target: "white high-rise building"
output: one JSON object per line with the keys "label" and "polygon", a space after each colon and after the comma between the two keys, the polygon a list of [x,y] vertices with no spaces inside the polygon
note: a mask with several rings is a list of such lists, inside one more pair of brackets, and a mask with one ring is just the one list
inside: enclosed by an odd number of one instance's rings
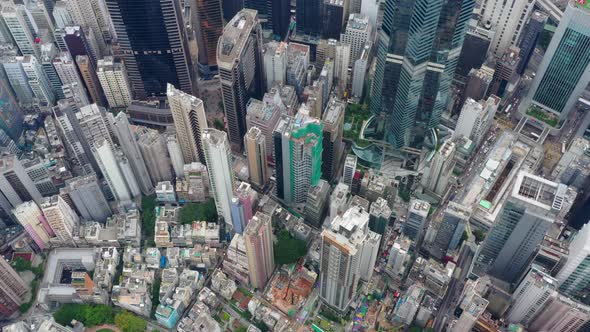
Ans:
{"label": "white high-rise building", "polygon": [[342,215],[346,210],[348,206],[350,187],[341,181],[334,189],[330,197],[330,221],[334,220],[338,215]]}
{"label": "white high-rise building", "polygon": [[91,30],[95,37],[99,49],[100,55],[104,56],[109,53],[107,44],[105,40],[109,40],[111,37],[111,23],[106,4],[103,0],[63,0],[66,2],[69,13],[75,24]]}
{"label": "white high-rise building", "polygon": [[562,295],[558,295],[549,299],[545,304],[543,308],[529,324],[528,330],[534,332],[554,331],[565,332],[571,332],[582,331],[581,327],[590,320],[590,306],[582,304]]}
{"label": "white high-rise building", "polygon": [[341,34],[340,42],[350,45],[350,62],[353,63],[359,59],[366,43],[371,41],[373,32],[371,24],[368,17],[362,14],[350,14],[345,32]]}
{"label": "white high-rise building", "polygon": [[79,224],[80,220],[78,216],[75,212],[63,199],[60,195],[55,195],[51,197],[46,197],[41,204],[41,208],[48,224],[50,225],[60,245],[76,247],[73,238],[76,230]]}
{"label": "white high-rise building", "polygon": [[352,96],[359,98],[363,97],[363,93],[368,66],[369,62],[370,44],[365,44],[360,56],[353,64],[352,83]]}
{"label": "white high-rise building", "polygon": [[57,0],[59,1],[55,1],[53,8],[52,15],[54,17],[56,28],[63,29],[68,26],[73,26],[75,24],[68,10],[66,1],[61,0]]}
{"label": "white high-rise building", "polygon": [[428,166],[428,171],[424,173],[422,180],[422,185],[429,191],[437,195],[442,197],[448,189],[455,163],[455,156],[456,150],[455,143],[450,139],[446,139],[438,151],[436,151]]}
{"label": "white high-rise building", "polygon": [[174,173],[176,177],[183,177],[183,168],[185,164],[180,145],[177,136],[172,133],[166,136],[166,144],[169,156],[173,167]]}
{"label": "white high-rise building", "polygon": [[338,43],[335,49],[334,73],[334,78],[338,79],[338,83],[341,89],[346,89],[348,82],[348,70],[351,61],[350,56],[351,50],[350,52],[351,45],[344,43]]}
{"label": "white high-rise building", "polygon": [[35,40],[34,32],[29,27],[28,21],[30,21],[23,7],[19,5],[16,5],[12,2],[2,2],[2,7],[0,13],[6,26],[10,32],[22,55],[29,55],[40,56],[39,44]]}
{"label": "white high-rise building", "polygon": [[481,6],[481,19],[480,23],[484,26],[496,32],[490,46],[490,51],[496,58],[500,58],[510,46],[515,45],[518,41],[523,28],[528,20],[530,13],[534,6],[534,0],[484,0]]}
{"label": "white high-rise building", "polygon": [[[136,134],[132,130],[126,112],[119,112],[113,121],[113,129],[121,148],[130,164],[132,171],[143,194],[146,195],[153,193],[154,187],[143,156],[137,143]],[[165,161],[166,155],[157,156],[157,161],[160,157]]]}
{"label": "white high-rise building", "polygon": [[359,279],[371,273],[365,269],[374,267],[376,257],[373,257],[373,242],[366,239],[377,237],[368,229],[369,219],[369,213],[360,207],[350,207],[342,216],[338,216],[333,220],[329,228],[323,230],[321,234],[322,240],[320,255],[320,297],[326,304],[339,311],[346,311],[356,293]]}
{"label": "white high-rise building", "polygon": [[71,57],[70,53],[66,52],[62,52],[53,59],[52,63],[63,85],[75,83],[79,86],[83,86],[82,80],[78,72],[77,65]]}
{"label": "white high-rise building", "polygon": [[507,316],[507,321],[514,323],[520,323],[527,325],[538,313],[549,299],[557,295],[557,280],[539,270],[534,266],[529,272],[512,295],[512,303]]}
{"label": "white high-rise building", "polygon": [[23,107],[28,108],[32,106],[34,101],[33,92],[30,87],[28,81],[27,77],[22,66],[22,62],[17,60],[17,57],[11,57],[9,58],[3,58],[2,61],[3,61],[2,65],[6,74],[7,79],[15,93],[17,99]]}
{"label": "white high-rise building", "polygon": [[586,223],[582,228],[575,236],[569,247],[569,255],[567,261],[556,276],[559,283],[559,291],[571,297],[584,297],[590,294],[590,223]]}
{"label": "white high-rise building", "polygon": [[357,163],[357,159],[356,155],[352,154],[348,154],[346,157],[343,172],[342,182],[349,186],[349,191],[352,187],[352,184],[356,170]]}
{"label": "white high-rise building", "polygon": [[133,199],[133,194],[131,188],[132,182],[136,180],[133,178],[127,178],[119,164],[117,156],[115,153],[114,148],[108,140],[103,139],[103,140],[96,142],[92,150],[100,169],[106,179],[115,199],[125,204]]}
{"label": "white high-rise building", "polygon": [[458,119],[455,130],[453,134],[453,138],[458,138],[463,136],[472,140],[477,145],[479,144],[491,126],[498,107],[501,100],[499,97],[492,95],[485,101],[478,102],[470,98],[467,99],[464,104]]}
{"label": "white high-rise building", "polygon": [[204,163],[205,159],[202,143],[202,135],[204,130],[208,127],[202,100],[177,89],[172,85],[168,83],[167,92],[167,96],[173,118],[177,136],[182,152],[184,163],[189,163],[197,161]]}
{"label": "white high-rise building", "polygon": [[47,110],[56,103],[56,97],[53,92],[52,87],[41,65],[35,56],[31,55],[26,55],[21,58],[17,57],[17,59],[21,59],[23,68],[27,77],[29,85],[34,93],[38,107],[43,110]]}
{"label": "white high-rise building", "polygon": [[380,29],[381,23],[383,13],[379,13],[381,5],[386,1],[380,0],[362,0],[361,5],[361,9],[360,13],[366,16],[372,27],[376,27],[376,30]]}
{"label": "white high-rise building", "polygon": [[137,142],[153,184],[164,181],[171,181],[173,177],[171,161],[167,149],[165,136],[161,134],[156,130],[150,129],[143,127],[136,128]]}
{"label": "white high-rise building", "polygon": [[263,60],[266,78],[267,90],[277,84],[282,85],[286,85],[287,59],[287,43],[272,41],[264,45],[263,52]]}
{"label": "white high-rise building", "polygon": [[96,104],[91,104],[81,108],[75,115],[76,115],[79,125],[91,149],[96,143],[103,140],[107,140],[111,146],[114,146],[113,135],[107,117],[106,109]]}
{"label": "white high-rise building", "polygon": [[102,88],[110,108],[123,108],[130,105],[132,98],[132,92],[130,84],[124,64],[119,59],[108,56],[98,61],[97,68],[97,76]]}
{"label": "white high-rise building", "polygon": [[224,218],[226,225],[226,230],[232,230],[231,205],[231,201],[233,197],[233,191],[235,186],[230,147],[227,135],[226,133],[212,128],[203,129],[202,140],[209,174],[210,188],[210,193],[214,198],[219,216]]}

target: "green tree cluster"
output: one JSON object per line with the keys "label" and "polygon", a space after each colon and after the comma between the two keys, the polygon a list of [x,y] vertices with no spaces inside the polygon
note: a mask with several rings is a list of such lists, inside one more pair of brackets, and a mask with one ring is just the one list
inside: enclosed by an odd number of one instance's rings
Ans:
{"label": "green tree cluster", "polygon": [[13,259],[11,264],[14,269],[18,272],[21,272],[31,270],[32,268],[31,262],[24,259],[25,258],[19,257],[17,257]]}
{"label": "green tree cluster", "polygon": [[154,194],[149,196],[142,196],[141,205],[142,217],[141,215],[142,225],[142,231],[148,240],[148,245],[152,246],[156,245],[154,243],[155,224],[156,218],[155,210],[156,204],[156,198]]}
{"label": "green tree cluster", "polygon": [[290,264],[296,262],[307,253],[307,243],[301,240],[293,238],[287,230],[282,230],[278,235],[278,240],[276,244],[274,244],[274,253],[275,263],[280,264]]}
{"label": "green tree cluster", "polygon": [[147,326],[147,322],[141,318],[138,317],[129,312],[124,310],[118,313],[115,317],[115,325],[124,332],[145,332]]}
{"label": "green tree cluster", "polygon": [[474,229],[472,232],[472,233],[475,237],[475,241],[478,243],[480,243],[485,239],[485,235],[487,235],[482,231],[478,229]]}
{"label": "green tree cluster", "polygon": [[155,317],[155,313],[159,304],[160,304],[159,295],[161,284],[161,279],[160,277],[156,277],[152,286],[152,314],[151,312],[152,317]]}
{"label": "green tree cluster", "polygon": [[189,203],[182,207],[180,211],[179,218],[179,222],[182,224],[189,224],[195,221],[200,221],[217,222],[218,215],[217,214],[217,210],[213,199],[209,199],[208,201],[200,203],[194,202]]}
{"label": "green tree cluster", "polygon": [[84,325],[90,327],[105,324],[112,324],[116,321],[112,307],[105,305],[75,304],[66,304],[53,314],[54,319],[60,324],[65,326],[70,324],[73,319],[83,323]]}

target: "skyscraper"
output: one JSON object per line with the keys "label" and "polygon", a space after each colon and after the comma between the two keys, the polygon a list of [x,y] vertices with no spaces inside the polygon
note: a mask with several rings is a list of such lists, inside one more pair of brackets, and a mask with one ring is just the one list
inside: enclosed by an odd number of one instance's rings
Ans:
{"label": "skyscraper", "polygon": [[322,30],[322,23],[321,16],[322,10],[323,0],[296,0],[296,30],[297,34],[310,35],[317,37],[319,36]]}
{"label": "skyscraper", "polygon": [[372,27],[367,16],[360,14],[352,14],[347,18],[348,22],[345,31],[341,34],[340,41],[350,45],[350,62],[353,63],[359,59],[366,43],[372,41],[373,32]]}
{"label": "skyscraper", "polygon": [[538,41],[548,19],[548,15],[539,11],[534,11],[531,15],[529,21],[522,32],[520,42],[518,46],[520,50],[520,60],[517,71],[521,76],[524,72],[533,54]]}
{"label": "skyscraper", "polygon": [[73,178],[66,181],[66,186],[60,190],[60,195],[69,197],[70,200],[82,218],[103,223],[106,222],[107,218],[112,215],[112,211],[99,185],[98,180],[95,174],[82,176]]}
{"label": "skyscraper", "polygon": [[290,22],[290,11],[291,5],[289,0],[275,0],[271,1],[265,0],[244,0],[244,8],[252,9],[257,11],[259,19],[263,22],[263,28],[270,30],[272,30],[273,34],[280,40],[284,39],[289,28]]}
{"label": "skyscraper", "polygon": [[250,221],[244,232],[244,241],[246,245],[246,250],[248,261],[249,274],[251,286],[257,289],[262,290],[272,275],[275,267],[272,233],[271,217],[261,212],[257,212]]}
{"label": "skyscraper", "polygon": [[99,171],[98,166],[92,152],[89,144],[74,112],[74,107],[66,100],[60,100],[57,106],[53,108],[53,113],[63,138],[64,143],[72,164],[75,173],[86,174],[91,174]]}
{"label": "skyscraper", "polygon": [[50,82],[36,57],[32,55],[26,55],[23,57],[17,57],[22,63],[23,69],[27,77],[29,85],[33,92],[36,102],[36,106],[43,110],[47,111],[50,107],[54,105],[56,101],[56,97],[52,89]]}
{"label": "skyscraper", "polygon": [[49,42],[41,45],[41,53],[40,62],[41,66],[49,81],[52,88],[54,94],[57,98],[57,100],[64,98],[62,87],[63,84],[57,72],[56,71],[52,62],[57,53],[57,49],[53,43]]}
{"label": "skyscraper", "polygon": [[249,131],[253,126],[259,128],[265,139],[266,143],[266,149],[267,153],[266,160],[274,164],[274,159],[273,154],[274,150],[273,139],[273,131],[281,116],[281,110],[279,106],[273,103],[268,103],[252,98],[248,102],[247,108],[246,123]]}
{"label": "skyscraper", "polygon": [[521,282],[512,295],[512,304],[507,316],[508,321],[512,323],[520,323],[527,325],[541,310],[546,302],[552,297],[557,295],[556,287],[557,283],[555,279],[539,270],[534,266]]}
{"label": "skyscraper", "polygon": [[347,21],[349,17],[348,14],[348,2],[344,0],[324,0],[322,6],[322,14],[321,18],[322,26],[322,38],[329,39],[339,39],[344,25]]}
{"label": "skyscraper", "polygon": [[97,68],[97,76],[110,108],[123,108],[128,106],[131,104],[132,96],[131,88],[125,67],[119,58],[108,56],[98,61]]}
{"label": "skyscraper", "polygon": [[81,108],[76,114],[79,126],[86,140],[91,148],[95,146],[99,141],[106,140],[113,146],[114,144],[112,129],[107,118],[107,113],[105,108],[95,104],[91,104]]}
{"label": "skyscraper", "polygon": [[374,267],[376,257],[372,257],[372,262],[368,258],[372,255],[365,255],[365,251],[373,248],[373,241],[366,241],[374,233],[369,230],[369,213],[360,207],[350,207],[342,216],[338,215],[332,222],[328,228],[323,230],[321,234],[322,239],[320,253],[320,298],[333,309],[342,312],[346,311],[353,297],[356,293],[359,279]]}
{"label": "skyscraper", "polygon": [[490,50],[494,56],[498,58],[502,56],[510,46],[516,44],[523,29],[534,6],[534,1],[528,0],[511,0],[507,1],[501,0],[485,0],[481,6],[481,22],[484,26],[496,31],[491,44]]}
{"label": "skyscraper", "polygon": [[[224,11],[226,10],[224,2],[223,7],[221,0],[212,1],[208,0],[196,0],[196,13],[193,13],[197,21],[195,26],[199,51],[197,64],[200,72],[205,78],[211,78],[217,71],[217,65],[216,52],[217,44],[223,30],[223,25],[222,6]],[[230,20],[237,10],[231,15]]]}
{"label": "skyscraper", "polygon": [[271,42],[264,44],[263,55],[264,70],[266,77],[267,90],[276,85],[276,84],[285,85],[286,81],[287,65],[287,51],[288,43],[272,41]]}
{"label": "skyscraper", "polygon": [[530,323],[527,330],[536,332],[545,331],[555,331],[568,332],[585,331],[581,328],[590,320],[590,306],[582,304],[562,295],[558,295],[551,298],[547,301],[542,309]]}
{"label": "skyscraper", "polygon": [[75,25],[78,25],[90,30],[96,39],[97,43],[99,47],[100,55],[104,56],[109,53],[106,41],[110,40],[111,36],[110,30],[111,26],[110,18],[106,7],[104,1],[100,0],[65,0],[67,9],[70,16]]}
{"label": "skyscraper", "polygon": [[453,250],[457,248],[470,217],[471,210],[461,205],[451,201],[448,204],[444,212],[443,219],[438,230],[430,251],[433,256],[440,260],[444,258],[448,250]]}
{"label": "skyscraper", "polygon": [[586,223],[574,238],[571,243],[569,249],[570,254],[565,264],[558,273],[556,277],[559,283],[559,290],[566,295],[580,299],[587,298],[590,293],[590,224]]}
{"label": "skyscraper", "polygon": [[543,58],[536,75],[531,84],[530,90],[520,106],[520,111],[524,113],[532,106],[554,114],[561,120],[565,119],[590,81],[590,52],[586,52],[590,46],[590,7],[586,4],[580,4],[576,1],[569,1],[568,5]]}
{"label": "skyscraper", "polygon": [[153,184],[163,181],[170,181],[173,179],[172,166],[168,151],[167,150],[165,136],[161,134],[156,130],[143,127],[136,130],[137,140],[138,145],[144,160],[151,179]]}
{"label": "skyscraper", "polygon": [[430,207],[429,203],[418,199],[414,199],[410,201],[410,206],[407,218],[404,225],[403,224],[402,233],[413,241],[417,241],[423,232],[424,224],[427,218]]}
{"label": "skyscraper", "polygon": [[[8,80],[0,72],[0,99],[3,101],[0,105],[0,128],[4,130],[13,140],[19,140],[22,130],[22,125],[23,113],[19,103],[20,101],[15,94],[11,91],[11,87]],[[4,71],[0,65],[0,71]]]}
{"label": "skyscraper", "polygon": [[29,290],[26,284],[23,280],[4,258],[0,257],[0,316],[4,319],[9,319],[13,313],[17,311],[21,305],[25,303],[25,296]]}
{"label": "skyscraper", "polygon": [[244,9],[239,12],[225,27],[217,48],[217,62],[219,70],[224,109],[228,125],[229,138],[233,151],[243,151],[243,138],[246,133],[246,111],[248,100],[253,97],[261,100],[264,90],[264,81],[261,50],[262,46],[261,35],[261,29],[256,11],[248,9]]}
{"label": "skyscraper", "polygon": [[64,201],[62,197],[58,195],[44,198],[40,205],[47,222],[50,226],[55,234],[58,245],[72,247],[76,247],[73,239],[74,235],[74,231],[78,228],[80,220],[72,208]]}
{"label": "skyscraper", "polygon": [[136,99],[142,99],[154,95],[160,96],[165,95],[168,83],[189,94],[193,92],[192,82],[193,78],[191,61],[187,44],[179,0],[105,0],[111,17]]}
{"label": "skyscraper", "polygon": [[258,127],[251,127],[244,138],[244,143],[248,164],[250,182],[260,188],[264,188],[268,180],[268,173],[266,161],[266,141],[264,136]]}
{"label": "skyscraper", "polygon": [[76,64],[73,60],[68,52],[61,52],[52,59],[52,64],[58,76],[61,81],[62,85],[76,83],[82,87],[82,80],[78,72]]}
{"label": "skyscraper", "polygon": [[127,175],[123,167],[124,161],[124,157],[120,155],[113,145],[107,139],[102,139],[94,144],[92,151],[96,159],[100,169],[106,180],[113,194],[114,198],[124,204],[130,202],[132,198],[139,194],[139,189],[132,173]]}
{"label": "skyscraper", "polygon": [[79,71],[89,94],[93,102],[98,104],[102,106],[106,105],[106,101],[104,97],[104,93],[99,82],[96,71],[96,62],[93,62],[89,56],[85,55],[78,55],[75,59]]}
{"label": "skyscraper", "polygon": [[35,41],[36,37],[29,27],[27,23],[28,17],[22,5],[16,5],[12,2],[3,2],[0,13],[5,24],[22,55],[29,55],[40,56],[40,51],[39,46]]}
{"label": "skyscraper", "polygon": [[203,132],[207,127],[207,121],[202,100],[175,88],[170,84],[168,84],[167,96],[174,122],[175,129],[182,152],[184,163],[189,163],[197,161],[205,164],[205,157],[202,144],[202,136]]}
{"label": "skyscraper", "polygon": [[440,197],[443,197],[449,188],[449,184],[455,164],[455,160],[456,148],[455,143],[450,139],[448,139],[443,142],[438,150],[434,154],[428,165],[428,169],[424,171],[424,174],[422,178],[422,184],[426,190]]}
{"label": "skyscraper", "polygon": [[312,118],[300,112],[295,117],[283,116],[276,126],[273,136],[274,140],[275,172],[277,196],[288,204],[297,203],[304,203],[310,186],[316,186],[321,178],[322,160],[323,126],[320,120]]}
{"label": "skyscraper", "polygon": [[521,171],[517,176],[510,196],[506,201],[494,225],[487,236],[476,259],[476,268],[484,270],[489,265],[488,274],[510,283],[517,281],[526,269],[544,236],[559,212],[566,212],[561,210],[566,209],[567,203],[571,198],[567,186],[549,181],[540,177]]}
{"label": "skyscraper", "polygon": [[43,250],[49,247],[50,238],[54,237],[55,235],[38,205],[33,201],[28,201],[16,206],[12,211],[12,212],[20,225],[22,225],[25,230],[39,249]]}
{"label": "skyscraper", "polygon": [[214,199],[219,216],[224,219],[226,226],[226,233],[232,229],[232,221],[230,204],[233,197],[233,191],[235,186],[230,147],[226,133],[212,128],[208,128],[203,130],[202,138],[205,157],[207,164],[209,175],[211,194]]}
{"label": "skyscraper", "polygon": [[[372,88],[371,112],[384,119],[386,138],[396,148],[408,147],[419,150],[429,141],[433,142],[435,133],[433,129],[438,125],[441,114],[446,107],[450,92],[450,86],[462,45],[468,20],[472,13],[475,0],[458,1],[444,0],[431,1],[428,5],[410,0],[386,1],[383,24],[380,34],[377,50],[376,70]],[[417,164],[410,162],[404,167],[415,168]],[[409,150],[414,154],[420,152]]]}
{"label": "skyscraper", "polygon": [[42,196],[32,180],[27,174],[20,161],[17,159],[16,155],[10,154],[6,155],[2,155],[0,159],[0,191],[2,194],[0,198],[0,207],[6,212],[10,211],[10,209],[24,202],[33,200],[40,203]]}
{"label": "skyscraper", "polygon": [[333,97],[328,103],[323,115],[323,131],[322,172],[322,176],[329,181],[333,181],[336,177],[336,173],[339,168],[342,154],[342,140],[344,120],[344,115],[346,107],[345,103]]}
{"label": "skyscraper", "polygon": [[353,154],[348,154],[345,160],[341,182],[346,184],[349,188],[349,191],[352,186],[353,180],[356,172],[357,162],[357,156]]}
{"label": "skyscraper", "polygon": [[[146,195],[152,194],[154,189],[154,185],[151,180],[146,163],[139,147],[135,133],[133,132],[129,122],[127,114],[124,112],[119,112],[112,123],[114,133],[121,148],[129,162],[135,178],[143,194]],[[165,160],[166,155],[157,156],[157,159],[162,158]]]}
{"label": "skyscraper", "polygon": [[245,182],[241,182],[235,190],[232,200],[231,208],[233,229],[236,233],[242,234],[248,223],[252,219],[253,215],[253,204],[252,206],[253,195],[256,195],[256,192],[252,189],[250,184]]}

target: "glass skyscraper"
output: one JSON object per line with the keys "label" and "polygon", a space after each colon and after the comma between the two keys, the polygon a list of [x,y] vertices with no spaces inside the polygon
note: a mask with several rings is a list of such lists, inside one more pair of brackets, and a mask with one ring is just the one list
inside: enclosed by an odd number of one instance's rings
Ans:
{"label": "glass skyscraper", "polygon": [[576,1],[570,1],[540,65],[525,101],[521,106],[522,111],[526,112],[531,105],[537,106],[545,110],[556,114],[561,119],[565,119],[590,81],[590,22],[590,4],[580,4]]}
{"label": "glass skyscraper", "polygon": [[410,0],[386,1],[382,28],[377,49],[377,65],[372,90],[371,109],[378,118],[379,127],[386,133],[385,139],[396,148],[410,148],[420,152],[428,136],[438,124],[441,114],[447,105],[450,92],[450,86],[458,61],[468,22],[475,4],[475,0],[426,0],[420,1]]}
{"label": "glass skyscraper", "polygon": [[163,97],[166,93],[167,83],[173,84],[177,88],[192,95],[192,67],[183,26],[179,0],[106,0],[107,5],[118,39],[121,50],[136,99],[142,99],[154,95]]}

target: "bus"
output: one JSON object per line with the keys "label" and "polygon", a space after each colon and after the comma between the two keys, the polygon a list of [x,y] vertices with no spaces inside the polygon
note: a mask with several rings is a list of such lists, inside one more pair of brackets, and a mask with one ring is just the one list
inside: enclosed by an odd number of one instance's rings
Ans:
{"label": "bus", "polygon": [[508,105],[504,111],[505,114],[508,114],[510,111],[512,107],[512,104]]}

